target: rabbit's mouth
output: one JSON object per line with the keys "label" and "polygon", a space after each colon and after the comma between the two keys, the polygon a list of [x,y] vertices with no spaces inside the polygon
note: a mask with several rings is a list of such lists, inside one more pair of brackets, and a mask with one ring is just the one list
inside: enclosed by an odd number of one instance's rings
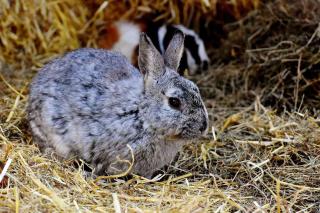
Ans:
{"label": "rabbit's mouth", "polygon": [[167,136],[167,139],[170,140],[175,140],[184,139],[186,140],[200,138],[202,136],[202,132],[200,130],[196,131],[197,130],[191,130],[188,128],[183,128],[176,132]]}
{"label": "rabbit's mouth", "polygon": [[189,134],[185,133],[181,132],[181,133],[173,135],[171,135],[168,137],[166,138],[171,141],[172,139],[172,141],[184,139],[186,140],[189,139],[195,139],[193,138],[197,137],[192,134],[188,133]]}
{"label": "rabbit's mouth", "polygon": [[190,131],[190,128],[189,130],[183,129],[179,135],[178,137],[181,139],[193,139],[201,137],[202,135],[201,131],[194,131],[196,130]]}
{"label": "rabbit's mouth", "polygon": [[178,135],[172,135],[168,137],[167,136],[167,140],[171,141],[175,141],[183,138],[180,134]]}

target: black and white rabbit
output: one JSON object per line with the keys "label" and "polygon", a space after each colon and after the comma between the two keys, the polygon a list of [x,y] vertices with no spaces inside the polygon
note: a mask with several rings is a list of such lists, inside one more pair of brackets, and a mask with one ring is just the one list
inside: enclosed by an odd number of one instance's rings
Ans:
{"label": "black and white rabbit", "polygon": [[100,40],[100,46],[104,48],[120,52],[126,56],[130,60],[132,64],[137,65],[137,56],[139,40],[139,36],[141,32],[145,32],[152,41],[154,45],[161,54],[164,54],[167,47],[174,34],[177,30],[181,30],[185,34],[184,49],[178,71],[181,75],[187,69],[190,75],[193,75],[207,70],[210,63],[203,40],[199,36],[196,32],[182,25],[161,25],[157,23],[153,23],[122,21],[118,21],[111,24],[109,24],[105,30],[104,36]]}
{"label": "black and white rabbit", "polygon": [[63,158],[78,157],[91,164],[97,174],[116,174],[126,171],[129,167],[129,162],[133,162],[130,172],[147,177],[151,177],[154,171],[171,162],[182,146],[207,133],[208,124],[208,115],[197,86],[177,73],[177,69],[183,52],[184,34],[180,31],[176,31],[163,56],[157,50],[148,36],[142,32],[140,37],[139,52],[139,65],[140,71],[130,64],[125,56],[119,53],[101,49],[83,48],[68,53],[46,64],[39,72],[31,84],[27,111],[29,122],[35,141],[42,151],[52,150],[59,156]]}

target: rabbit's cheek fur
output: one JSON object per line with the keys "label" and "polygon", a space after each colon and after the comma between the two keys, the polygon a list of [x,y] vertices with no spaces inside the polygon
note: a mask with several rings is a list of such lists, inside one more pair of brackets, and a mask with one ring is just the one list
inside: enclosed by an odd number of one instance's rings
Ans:
{"label": "rabbit's cheek fur", "polygon": [[183,126],[184,128],[184,134],[189,137],[199,137],[206,134],[208,127],[208,116],[205,107],[201,108],[199,108],[196,113],[193,113],[188,119]]}

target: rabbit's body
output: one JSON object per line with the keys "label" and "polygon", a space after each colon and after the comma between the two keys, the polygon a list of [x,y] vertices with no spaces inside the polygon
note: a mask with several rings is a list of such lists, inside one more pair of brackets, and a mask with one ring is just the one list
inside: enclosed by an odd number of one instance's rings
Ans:
{"label": "rabbit's body", "polygon": [[[69,53],[47,64],[39,73],[31,85],[28,110],[29,121],[35,140],[42,150],[51,149],[64,158],[76,157],[83,159],[94,167],[97,174],[107,173],[112,174],[124,172],[129,168],[129,162],[133,162],[132,172],[149,178],[155,170],[160,168],[171,161],[182,146],[193,138],[203,133],[207,127],[207,115],[201,99],[198,103],[200,108],[201,131],[190,135],[174,116],[176,112],[163,105],[164,100],[158,95],[159,89],[143,74],[129,63],[125,57],[118,53],[96,49],[84,48]],[[177,72],[166,71],[165,79],[158,79],[157,83],[164,84],[159,87],[169,87],[176,79],[181,80]],[[192,83],[185,79],[181,85],[195,87]],[[190,126],[187,116],[185,125]],[[153,93],[158,90],[157,95]]]}

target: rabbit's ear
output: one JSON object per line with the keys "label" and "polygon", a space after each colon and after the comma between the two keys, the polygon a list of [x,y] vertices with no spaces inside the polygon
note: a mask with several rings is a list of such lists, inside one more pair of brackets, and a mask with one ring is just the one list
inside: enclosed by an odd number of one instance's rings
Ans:
{"label": "rabbit's ear", "polygon": [[159,52],[154,46],[151,40],[146,34],[147,33],[141,33],[140,37],[139,48],[138,64],[139,68],[142,73],[143,74],[148,76],[149,75],[156,77],[160,76],[165,72],[165,68],[164,61],[162,56]]}
{"label": "rabbit's ear", "polygon": [[184,37],[185,37],[183,32],[179,30],[177,30],[174,35],[167,48],[164,55],[164,61],[165,65],[174,70],[177,70],[179,66],[182,55],[184,48]]}

